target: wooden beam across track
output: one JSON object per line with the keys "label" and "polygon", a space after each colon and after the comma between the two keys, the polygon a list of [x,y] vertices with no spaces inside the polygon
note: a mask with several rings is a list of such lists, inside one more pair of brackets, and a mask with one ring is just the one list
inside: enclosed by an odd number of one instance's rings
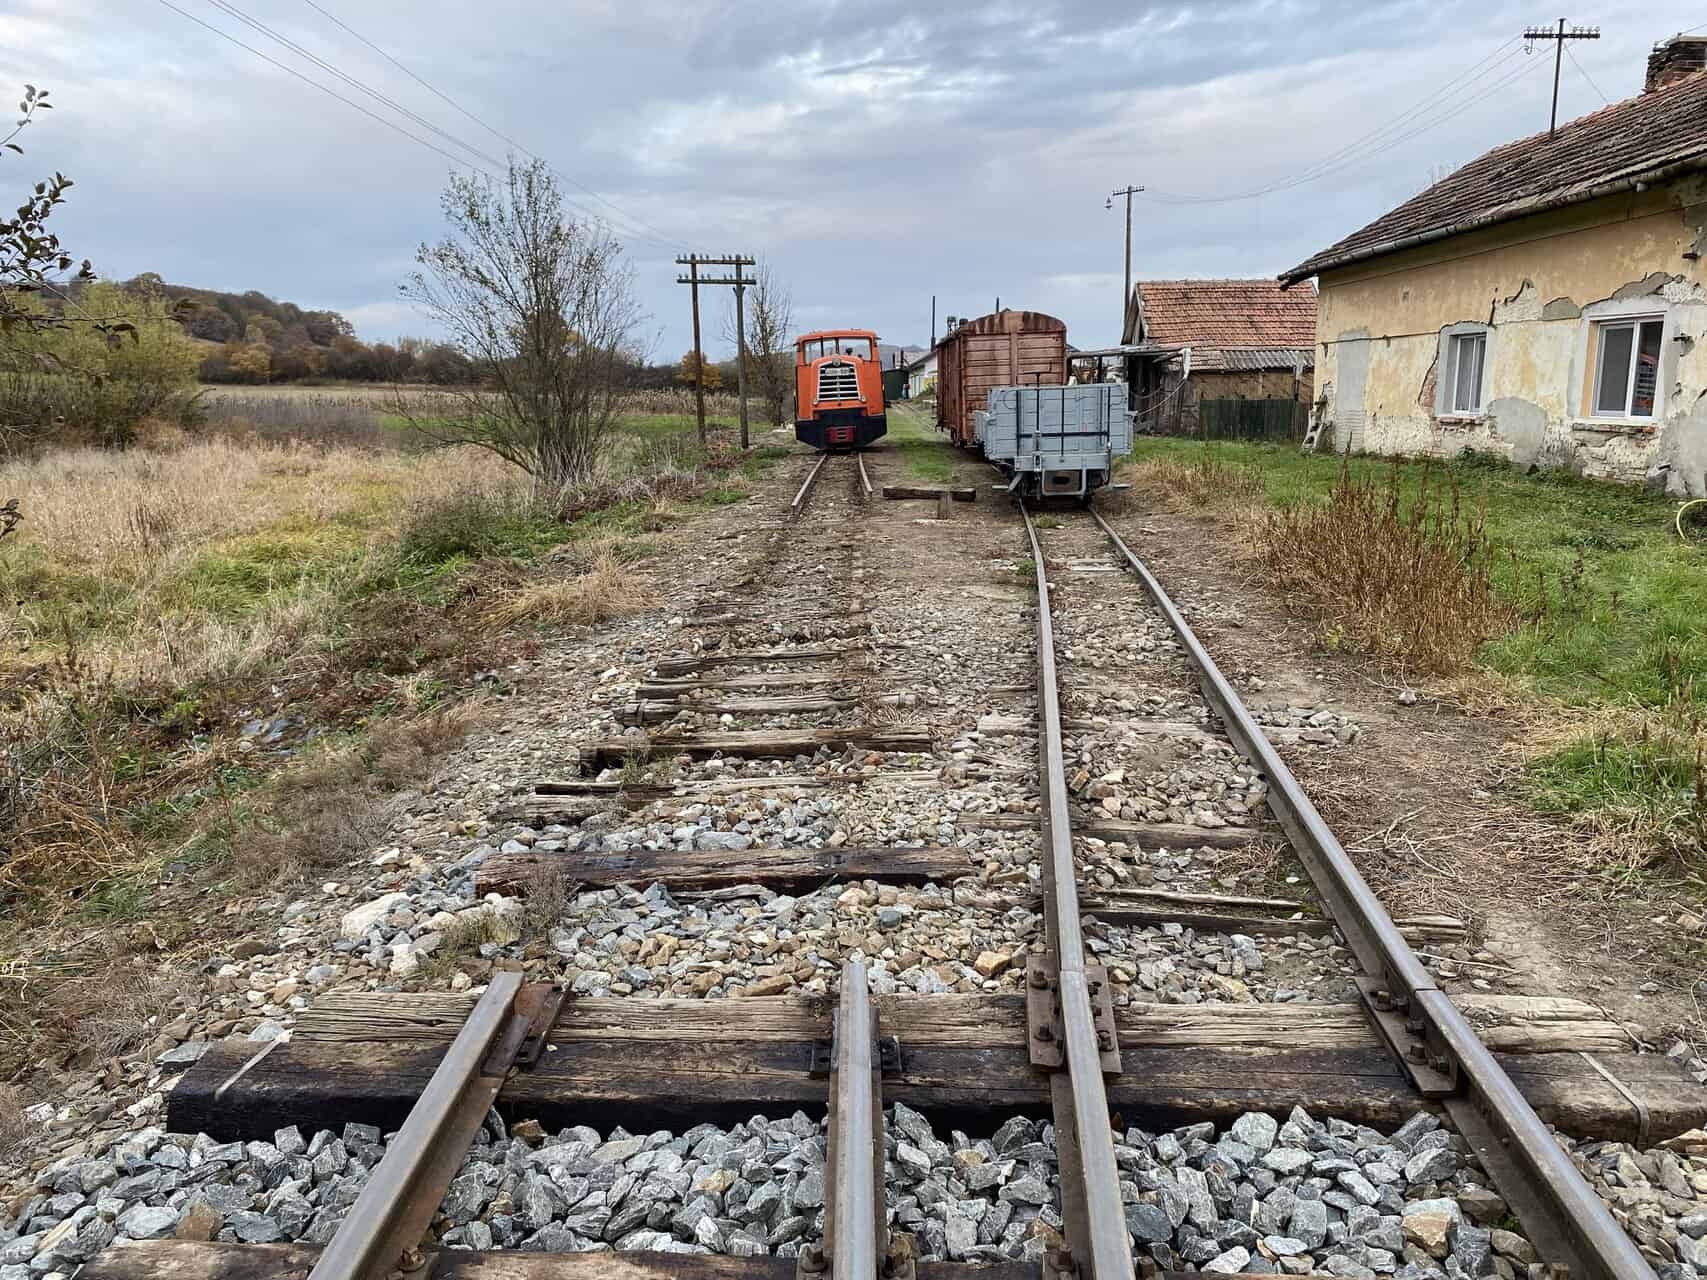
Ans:
{"label": "wooden beam across track", "polygon": [[[827,1082],[810,1074],[813,1043],[829,1039],[834,1002],[828,997],[783,996],[717,999],[571,998],[565,1005],[539,1064],[508,1081],[496,1104],[508,1120],[535,1119],[550,1129],[575,1124],[652,1129],[824,1108]],[[1284,1115],[1294,1104],[1391,1130],[1423,1105],[1358,1004],[1130,1005],[1114,1010],[1124,1073],[1108,1082],[1110,1105],[1126,1123],[1162,1129],[1205,1119],[1225,1123],[1249,1109]],[[401,1123],[472,1006],[470,997],[443,993],[327,995],[302,1013],[292,1037],[249,1066],[256,1047],[244,1041],[215,1043],[176,1085],[167,1104],[170,1129],[232,1140],[263,1138],[292,1123],[307,1131],[361,1121],[391,1130]],[[1665,1056],[1615,1052],[1623,1031],[1583,1002],[1481,997],[1460,1002],[1517,1086],[1544,1119],[1579,1137],[1634,1141],[1641,1120],[1626,1091],[1648,1112],[1651,1142],[1699,1125],[1707,1109],[1707,1091]],[[882,1033],[900,1039],[903,1068],[884,1079],[884,1095],[960,1127],[990,1128],[1003,1114],[1048,1114],[1049,1082],[1028,1064],[1023,995],[875,996]]]}
{"label": "wooden beam across track", "polygon": [[591,886],[663,882],[676,891],[708,890],[744,884],[759,884],[783,892],[810,890],[832,880],[869,880],[895,885],[949,881],[977,870],[962,849],[916,847],[834,848],[772,847],[740,851],[716,850],[631,851],[603,853],[517,853],[491,857],[477,872],[477,893],[522,894],[544,874]]}
{"label": "wooden beam across track", "polygon": [[[706,1254],[585,1252],[580,1254],[507,1251],[479,1252],[446,1250],[437,1254],[430,1265],[410,1274],[412,1280],[797,1280],[797,1259],[790,1257],[752,1258]],[[313,1246],[154,1241],[111,1248],[81,1270],[81,1280],[305,1280],[321,1250]],[[1016,1262],[986,1265],[924,1262],[916,1263],[917,1280],[1040,1280],[1037,1264]]]}
{"label": "wooden beam across track", "polygon": [[581,749],[581,761],[585,767],[596,769],[622,764],[625,760],[686,755],[699,759],[713,756],[787,758],[801,755],[812,756],[822,747],[840,750],[853,747],[882,752],[929,752],[933,742],[929,729],[898,729],[884,726],[866,725],[841,728],[751,730],[676,737],[618,737],[599,740]]}
{"label": "wooden beam across track", "polygon": [[[419,1271],[411,1272],[411,1280],[797,1280],[797,1259],[788,1257],[743,1258],[725,1255],[603,1252],[569,1253],[443,1251]],[[305,1280],[321,1250],[313,1246],[153,1241],[112,1247],[80,1271],[80,1280]],[[1037,1263],[1012,1261],[992,1264],[916,1262],[916,1280],[1041,1280]],[[1156,1280],[1202,1280],[1198,1272],[1163,1272]],[[1321,1280],[1308,1274],[1293,1280]]]}
{"label": "wooden beam across track", "polygon": [[[826,847],[774,846],[740,850],[630,850],[618,852],[520,852],[490,857],[477,872],[477,893],[525,894],[544,878],[594,887],[662,883],[679,893],[757,884],[781,892],[806,892],[831,882],[855,880],[897,885],[942,884],[978,874],[977,855],[952,847]],[[1297,902],[1139,888],[1088,894],[1081,900],[1084,912],[1107,924],[1144,927],[1174,922],[1193,929],[1221,933],[1329,936],[1334,925]],[[1464,939],[1463,923],[1451,917],[1427,916],[1397,921],[1402,932],[1412,942],[1455,942]],[[979,885],[994,898],[1036,906],[1037,892],[1030,886]]]}
{"label": "wooden beam across track", "polygon": [[658,677],[684,676],[693,673],[734,666],[763,666],[801,662],[818,662],[836,665],[846,663],[850,653],[849,647],[842,645],[800,645],[765,649],[710,649],[695,655],[658,659],[652,667]]}

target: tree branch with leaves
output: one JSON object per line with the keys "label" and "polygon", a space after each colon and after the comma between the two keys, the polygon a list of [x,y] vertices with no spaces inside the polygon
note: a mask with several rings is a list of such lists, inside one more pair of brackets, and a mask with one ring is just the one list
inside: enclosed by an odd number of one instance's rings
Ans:
{"label": "tree branch with leaves", "polygon": [[605,442],[616,421],[619,394],[636,355],[635,338],[641,315],[621,246],[602,227],[567,217],[557,180],[543,161],[512,161],[502,183],[483,176],[452,175],[441,202],[451,234],[417,251],[418,270],[402,285],[402,293],[433,319],[476,368],[482,386],[444,394],[458,403],[450,415],[442,409],[409,415],[414,425],[439,443],[469,443],[489,450],[530,474],[537,499],[561,505],[572,489],[594,478]]}

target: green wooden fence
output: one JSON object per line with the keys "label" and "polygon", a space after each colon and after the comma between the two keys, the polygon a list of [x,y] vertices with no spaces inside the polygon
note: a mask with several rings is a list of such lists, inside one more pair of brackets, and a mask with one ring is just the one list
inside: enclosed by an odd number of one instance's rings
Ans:
{"label": "green wooden fence", "polygon": [[1199,428],[1204,439],[1270,441],[1275,442],[1302,441],[1307,427],[1308,405],[1294,399],[1206,399],[1199,402]]}

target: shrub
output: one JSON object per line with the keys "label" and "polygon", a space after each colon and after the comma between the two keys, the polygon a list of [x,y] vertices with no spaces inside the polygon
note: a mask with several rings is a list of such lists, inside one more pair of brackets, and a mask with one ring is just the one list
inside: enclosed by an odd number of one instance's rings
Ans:
{"label": "shrub", "polygon": [[50,438],[121,446],[133,443],[138,426],[149,418],[191,425],[197,416],[197,347],[183,332],[165,299],[157,294],[131,292],[110,284],[96,284],[80,292],[79,311],[103,322],[131,325],[129,336],[104,333],[89,325],[67,326],[19,336],[0,357],[0,448],[28,447]]}
{"label": "shrub", "polygon": [[1333,623],[1332,635],[1348,639],[1357,647],[1430,675],[1452,672],[1470,661],[1481,644],[1506,629],[1514,619],[1491,587],[1492,550],[1482,512],[1464,510],[1456,479],[1436,468],[1424,468],[1415,498],[1404,500],[1398,463],[1388,471],[1386,480],[1354,478],[1347,462],[1325,503],[1259,514],[1254,523],[1258,550],[1282,588],[1300,593]]}

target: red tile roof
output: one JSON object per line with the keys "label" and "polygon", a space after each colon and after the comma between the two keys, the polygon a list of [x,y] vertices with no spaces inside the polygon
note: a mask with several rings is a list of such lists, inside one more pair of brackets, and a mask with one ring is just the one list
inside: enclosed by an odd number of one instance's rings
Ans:
{"label": "red tile roof", "polygon": [[[1223,349],[1312,347],[1315,341],[1317,303],[1313,288],[1283,289],[1276,280],[1210,280],[1139,281],[1134,287],[1134,301],[1141,311],[1144,328],[1141,339],[1150,343]],[[1137,335],[1129,335],[1125,341],[1137,341]]]}
{"label": "red tile roof", "polygon": [[1394,252],[1400,247],[1590,199],[1666,171],[1700,167],[1707,154],[1707,76],[1698,74],[1613,105],[1561,126],[1550,140],[1545,133],[1498,146],[1373,222],[1283,274],[1282,280],[1299,280],[1328,269]]}

